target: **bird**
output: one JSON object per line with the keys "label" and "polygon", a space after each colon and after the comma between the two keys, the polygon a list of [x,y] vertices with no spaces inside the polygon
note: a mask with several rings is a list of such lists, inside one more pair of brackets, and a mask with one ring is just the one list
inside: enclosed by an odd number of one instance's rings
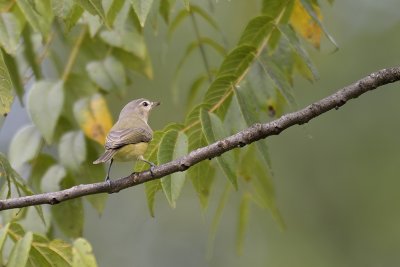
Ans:
{"label": "bird", "polygon": [[144,98],[140,98],[131,101],[123,107],[119,115],[118,121],[113,126],[106,137],[105,144],[105,152],[92,164],[98,164],[110,161],[105,181],[110,183],[110,171],[114,160],[123,162],[140,160],[150,165],[150,171],[153,176],[152,169],[157,165],[143,158],[143,156],[147,149],[149,143],[152,139],[153,135],[153,131],[148,124],[148,119],[150,111],[155,107],[160,105],[160,102],[153,102]]}

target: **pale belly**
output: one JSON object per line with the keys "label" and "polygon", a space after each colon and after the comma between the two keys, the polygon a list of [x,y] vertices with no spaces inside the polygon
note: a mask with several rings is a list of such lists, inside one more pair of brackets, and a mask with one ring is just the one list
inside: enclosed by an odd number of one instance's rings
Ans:
{"label": "pale belly", "polygon": [[130,144],[120,148],[116,154],[114,154],[113,159],[117,161],[133,161],[137,160],[138,157],[143,155],[146,151],[148,146],[148,143],[140,142],[142,143],[134,144]]}

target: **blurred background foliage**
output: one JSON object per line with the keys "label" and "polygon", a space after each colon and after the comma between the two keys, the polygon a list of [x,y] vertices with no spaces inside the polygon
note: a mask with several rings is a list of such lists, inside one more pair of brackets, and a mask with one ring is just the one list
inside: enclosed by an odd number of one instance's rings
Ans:
{"label": "blurred background foliage", "polygon": [[[398,63],[399,31],[398,3],[394,1],[361,1],[343,2],[304,0],[225,1],[123,0],[9,1],[0,1],[0,38],[1,54],[0,113],[6,115],[0,134],[2,154],[1,189],[2,198],[57,190],[78,184],[102,181],[105,175],[103,166],[90,164],[101,152],[105,136],[122,106],[132,99],[143,97],[163,102],[150,118],[150,125],[157,130],[146,157],[158,164],[241,129],[257,121],[265,122],[317,100],[370,72]],[[398,265],[399,234],[398,195],[398,127],[396,113],[398,94],[393,85],[363,97],[304,126],[289,129],[280,135],[195,166],[183,174],[177,174],[109,196],[100,194],[52,206],[1,212],[0,242],[4,261],[13,266],[92,266],[97,266],[91,251],[92,247],[99,266],[201,266],[264,266],[268,264],[276,266],[357,266]],[[113,169],[112,178],[125,176],[132,171],[132,164],[119,164]],[[137,171],[145,168],[138,164]]]}

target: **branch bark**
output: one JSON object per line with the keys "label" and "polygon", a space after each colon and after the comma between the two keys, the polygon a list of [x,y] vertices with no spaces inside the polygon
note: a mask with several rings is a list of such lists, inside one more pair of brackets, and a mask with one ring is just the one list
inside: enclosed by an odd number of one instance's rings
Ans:
{"label": "branch bark", "polygon": [[289,127],[306,123],[312,119],[332,109],[337,109],[348,101],[376,88],[386,84],[392,83],[400,80],[400,67],[394,67],[380,70],[369,75],[327,97],[320,100],[300,110],[284,115],[278,119],[265,124],[257,123],[248,128],[228,137],[207,146],[192,151],[185,156],[164,164],[158,166],[153,169],[153,177],[149,171],[137,173],[112,181],[110,185],[106,182],[78,185],[65,190],[15,198],[0,200],[0,210],[12,209],[44,204],[54,205],[64,201],[88,195],[102,193],[114,193],[127,188],[152,180],[161,178],[175,172],[184,171],[201,161],[210,159],[218,156],[235,148],[242,147],[249,144],[272,135],[277,135]]}

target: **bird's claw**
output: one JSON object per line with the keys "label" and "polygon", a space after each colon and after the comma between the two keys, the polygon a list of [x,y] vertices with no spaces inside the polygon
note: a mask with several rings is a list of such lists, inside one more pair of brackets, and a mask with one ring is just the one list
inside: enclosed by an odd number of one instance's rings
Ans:
{"label": "bird's claw", "polygon": [[153,169],[157,166],[154,164],[152,164],[149,170],[151,174],[152,177],[154,177],[154,174]]}
{"label": "bird's claw", "polygon": [[111,181],[108,175],[105,180],[105,182],[107,182],[109,188],[111,188]]}

